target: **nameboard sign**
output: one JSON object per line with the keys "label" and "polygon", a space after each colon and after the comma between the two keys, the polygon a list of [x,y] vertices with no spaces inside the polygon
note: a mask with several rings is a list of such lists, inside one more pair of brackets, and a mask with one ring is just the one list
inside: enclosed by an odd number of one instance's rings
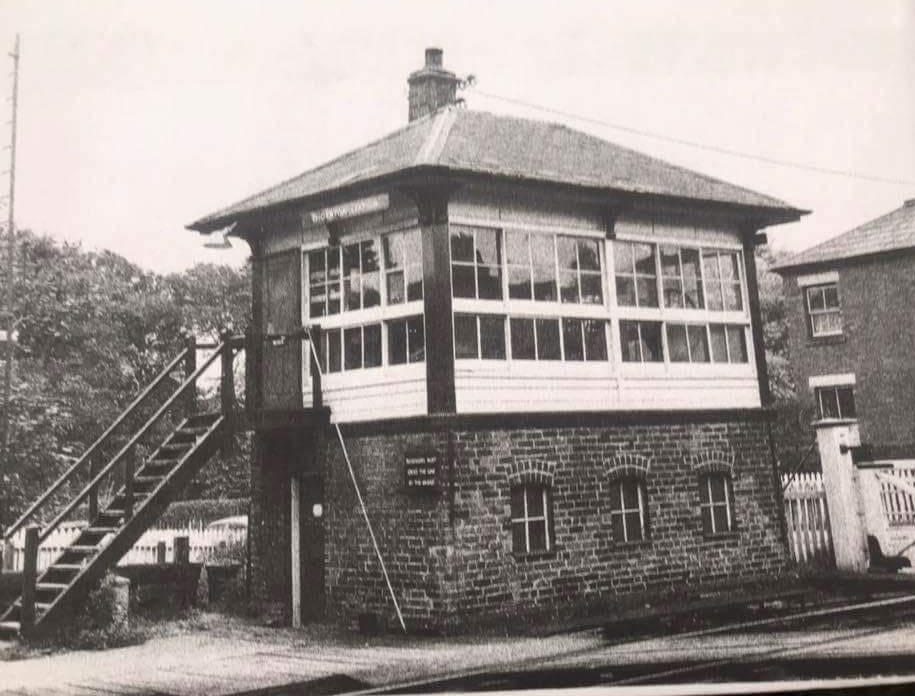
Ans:
{"label": "nameboard sign", "polygon": [[379,194],[379,195],[363,198],[316,210],[309,213],[311,222],[317,224],[323,224],[342,219],[354,217],[388,209],[390,204],[388,194]]}
{"label": "nameboard sign", "polygon": [[438,457],[434,452],[406,452],[404,460],[404,474],[405,488],[411,492],[433,492],[438,491],[439,462]]}

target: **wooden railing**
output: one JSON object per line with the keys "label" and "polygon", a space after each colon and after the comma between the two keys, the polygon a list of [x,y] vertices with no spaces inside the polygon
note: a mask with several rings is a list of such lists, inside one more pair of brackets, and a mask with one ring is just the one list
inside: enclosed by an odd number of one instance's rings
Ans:
{"label": "wooden railing", "polygon": [[[4,533],[2,541],[7,542],[31,520],[36,519],[56,493],[69,483],[75,483],[88,470],[88,482],[40,532],[38,542],[46,540],[54,531],[78,506],[87,501],[90,521],[97,516],[100,488],[117,469],[120,463],[125,493],[125,518],[130,519],[133,515],[134,485],[134,460],[130,455],[141,440],[169,411],[174,405],[183,399],[188,415],[195,413],[197,402],[197,380],[217,358],[222,358],[221,409],[228,417],[234,414],[235,404],[233,362],[236,353],[244,348],[246,339],[225,333],[217,344],[198,344],[192,336],[187,339],[185,347],[124,410],[89,447],[77,461],[64,472]],[[180,366],[184,366],[184,379],[152,416],[148,417],[127,442],[103,467],[99,467],[102,450],[122,424],[140,411],[141,406],[149,402],[156,389]],[[197,349],[213,351],[200,365],[197,361]]]}

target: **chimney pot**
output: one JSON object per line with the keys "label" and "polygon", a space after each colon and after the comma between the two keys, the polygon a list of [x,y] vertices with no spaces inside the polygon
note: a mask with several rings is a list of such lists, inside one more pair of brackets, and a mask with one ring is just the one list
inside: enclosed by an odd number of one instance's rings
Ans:
{"label": "chimney pot", "polygon": [[442,69],[443,65],[443,50],[439,48],[427,48],[425,51],[425,67],[428,69]]}

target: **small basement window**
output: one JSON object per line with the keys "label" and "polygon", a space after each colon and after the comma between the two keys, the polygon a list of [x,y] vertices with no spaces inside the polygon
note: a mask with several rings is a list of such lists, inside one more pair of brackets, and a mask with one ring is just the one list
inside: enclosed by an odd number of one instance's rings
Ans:
{"label": "small basement window", "polygon": [[815,395],[820,419],[847,419],[856,418],[856,411],[853,387],[851,385],[815,387]]}
{"label": "small basement window", "polygon": [[553,546],[551,535],[552,500],[549,487],[541,484],[530,482],[513,487],[511,491],[511,519],[513,552],[518,554],[542,552],[551,550]]}
{"label": "small basement window", "polygon": [[836,282],[806,288],[807,309],[811,332],[812,337],[818,337],[840,335],[843,331],[843,325]]}

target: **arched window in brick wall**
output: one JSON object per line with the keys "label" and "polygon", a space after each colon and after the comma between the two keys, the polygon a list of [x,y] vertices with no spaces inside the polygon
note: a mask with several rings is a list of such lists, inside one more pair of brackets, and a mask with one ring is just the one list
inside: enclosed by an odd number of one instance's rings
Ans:
{"label": "arched window in brick wall", "polygon": [[511,527],[513,552],[517,555],[544,553],[554,550],[555,544],[553,522],[553,505],[552,496],[554,463],[542,461],[523,461],[513,463],[509,476],[509,482],[511,489]]}
{"label": "arched window in brick wall", "polygon": [[692,466],[697,475],[700,517],[703,534],[708,537],[734,532],[737,528],[733,485],[735,456],[733,451],[710,449],[701,451],[690,458]]}
{"label": "arched window in brick wall", "polygon": [[620,453],[611,460],[608,481],[609,486],[607,503],[610,511],[611,530],[614,542],[619,544],[646,541],[650,536],[649,509],[646,482],[651,460],[638,454]]}

